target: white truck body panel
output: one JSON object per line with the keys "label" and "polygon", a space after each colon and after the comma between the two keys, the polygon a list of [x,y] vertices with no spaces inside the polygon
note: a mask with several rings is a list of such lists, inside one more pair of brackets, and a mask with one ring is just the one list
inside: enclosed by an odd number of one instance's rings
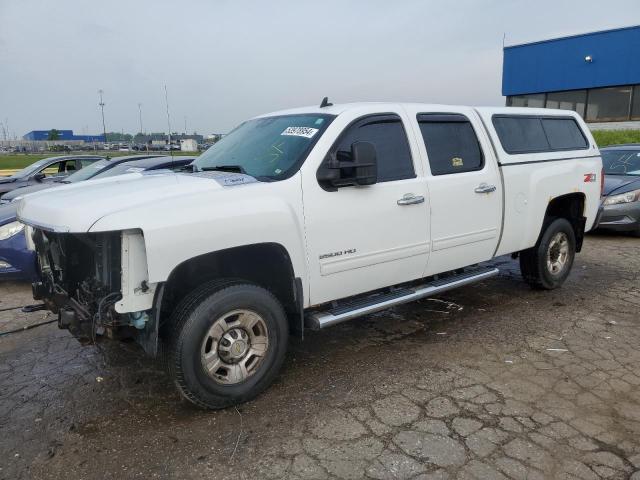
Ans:
{"label": "white truck body panel", "polygon": [[[589,129],[579,115],[572,111],[525,108],[477,108],[496,151],[504,184],[504,223],[501,240],[496,255],[502,255],[523,250],[534,245],[538,238],[548,203],[553,199],[564,194],[577,192],[585,194],[585,203],[586,231],[592,230],[600,203],[601,174],[602,164],[599,151]],[[533,153],[511,155],[504,150],[492,122],[492,116],[496,114],[504,114],[506,110],[510,114],[572,117],[579,125],[589,144],[588,149],[557,152]],[[586,182],[584,176],[590,173],[597,174],[597,182]]]}
{"label": "white truck body panel", "polygon": [[[121,252],[122,258],[122,283],[121,288],[122,298],[116,303],[115,308],[118,313],[122,313],[143,311],[148,309],[153,300],[157,284],[153,284],[149,285],[149,278],[147,262],[146,249],[142,232],[136,230],[131,231],[124,231],[122,234]],[[142,288],[145,283],[149,288]]]}
{"label": "white truck body panel", "polygon": [[18,207],[19,218],[28,218],[31,225],[67,232],[104,232],[122,230],[141,229],[144,235],[150,283],[166,281],[172,270],[185,260],[217,250],[255,243],[278,243],[289,252],[295,274],[304,278],[305,263],[302,220],[302,204],[299,174],[283,182],[263,183],[257,182],[223,187],[213,179],[175,173],[159,173],[151,175],[132,174],[85,182],[53,189],[45,196],[36,193]]}

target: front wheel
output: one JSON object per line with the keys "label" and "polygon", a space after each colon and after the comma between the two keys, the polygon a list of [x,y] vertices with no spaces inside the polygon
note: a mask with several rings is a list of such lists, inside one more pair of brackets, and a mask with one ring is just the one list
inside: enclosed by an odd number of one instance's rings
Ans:
{"label": "front wheel", "polygon": [[532,287],[550,290],[560,287],[569,275],[575,258],[576,246],[575,233],[569,221],[563,218],[557,218],[548,224],[544,232],[534,247],[520,253],[520,266],[523,277]]}
{"label": "front wheel", "polygon": [[278,300],[267,290],[252,284],[238,284],[221,287],[214,281],[197,289],[182,301],[173,315],[173,332],[169,342],[168,369],[180,393],[191,402],[203,408],[218,409],[244,402],[253,398],[270,385],[275,378],[285,357],[288,335],[288,325],[284,309]]}

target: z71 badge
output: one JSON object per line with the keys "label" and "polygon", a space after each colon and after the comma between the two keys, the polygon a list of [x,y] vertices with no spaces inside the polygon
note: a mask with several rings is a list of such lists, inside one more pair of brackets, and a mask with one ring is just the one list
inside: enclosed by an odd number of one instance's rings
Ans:
{"label": "z71 badge", "polygon": [[596,182],[596,179],[597,177],[595,173],[591,173],[587,174],[584,174],[584,183],[589,183]]}

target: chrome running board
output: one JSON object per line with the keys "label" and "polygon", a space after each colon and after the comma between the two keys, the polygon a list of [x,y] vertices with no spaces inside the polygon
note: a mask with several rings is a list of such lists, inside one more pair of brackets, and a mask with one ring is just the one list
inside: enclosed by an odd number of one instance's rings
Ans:
{"label": "chrome running board", "polygon": [[367,297],[339,302],[333,307],[327,310],[310,312],[306,317],[305,325],[309,328],[318,330],[364,315],[376,312],[395,306],[431,296],[459,287],[477,282],[498,275],[499,269],[490,267],[479,267],[474,269],[440,278],[418,286],[397,289],[387,293],[378,293]]}

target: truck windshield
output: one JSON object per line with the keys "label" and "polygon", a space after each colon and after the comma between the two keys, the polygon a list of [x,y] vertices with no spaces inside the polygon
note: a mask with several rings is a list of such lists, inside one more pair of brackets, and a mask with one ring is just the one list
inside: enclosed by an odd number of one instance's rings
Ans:
{"label": "truck windshield", "polygon": [[300,114],[269,117],[254,119],[243,123],[211,147],[194,161],[195,171],[220,170],[241,172],[261,180],[278,180],[290,177],[298,169],[313,146],[333,119],[333,115],[319,114]]}
{"label": "truck windshield", "polygon": [[601,153],[605,174],[616,175],[640,175],[640,149],[626,150],[602,150]]}

